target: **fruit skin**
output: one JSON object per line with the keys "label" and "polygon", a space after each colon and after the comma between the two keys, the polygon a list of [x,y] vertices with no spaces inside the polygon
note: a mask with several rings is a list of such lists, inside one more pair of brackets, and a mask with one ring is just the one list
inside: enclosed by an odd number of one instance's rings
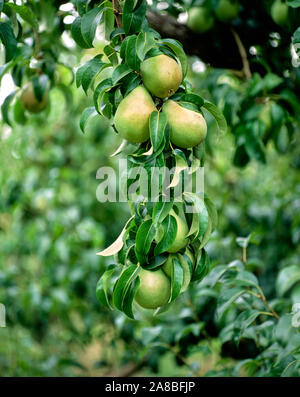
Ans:
{"label": "fruit skin", "polygon": [[[182,285],[181,292],[183,292],[188,288],[189,282],[190,284],[192,274],[189,266],[186,259],[181,256],[179,257],[173,254],[170,254],[166,262],[163,264],[162,269],[169,278],[171,278],[172,266],[172,262],[173,258],[177,258],[179,261],[182,267],[183,271],[183,281]],[[194,259],[192,254],[188,247],[185,252],[185,253],[190,259],[192,263],[193,265],[194,263]]]}
{"label": "fruit skin", "polygon": [[49,102],[47,93],[45,91],[44,93],[41,101],[39,102],[35,96],[32,82],[29,82],[23,89],[20,98],[20,100],[24,108],[28,111],[32,113],[39,113],[47,107]]}
{"label": "fruit skin", "polygon": [[188,244],[188,240],[186,236],[188,232],[188,227],[186,221],[176,214],[174,210],[171,210],[169,214],[175,217],[177,224],[177,232],[176,237],[173,243],[166,252],[172,253],[176,253],[183,248]]}
{"label": "fruit skin", "polygon": [[286,23],[288,19],[288,7],[286,3],[281,2],[281,0],[276,0],[273,4],[271,8],[271,16],[274,22],[280,26],[284,26]]}
{"label": "fruit skin", "polygon": [[188,10],[188,17],[187,26],[193,31],[197,33],[203,33],[209,30],[213,27],[214,23],[214,18],[210,11],[204,7],[193,7]]}
{"label": "fruit skin", "polygon": [[207,132],[207,127],[206,122],[203,116],[199,113],[188,109],[181,106],[177,103],[169,99],[163,106],[163,111],[166,115],[168,120],[169,125],[171,128],[170,138],[172,143],[182,148],[190,148],[195,146],[201,143],[205,139]]}
{"label": "fruit skin", "polygon": [[154,271],[149,271],[141,268],[139,275],[140,280],[140,284],[137,290],[135,297],[136,302],[141,306],[147,309],[155,309],[167,303],[170,297],[170,292],[171,286],[170,281],[163,271],[161,269]]}
{"label": "fruit skin", "polygon": [[115,126],[121,137],[127,140],[131,143],[141,143],[145,141],[149,138],[149,126],[148,124],[150,115],[156,108],[148,91],[142,86],[138,86],[122,100],[117,109],[114,120]]}
{"label": "fruit skin", "polygon": [[223,22],[228,22],[234,19],[238,16],[239,9],[239,5],[238,1],[234,0],[230,1],[231,0],[220,0],[216,9],[216,15],[219,20]]}
{"label": "fruit skin", "polygon": [[181,68],[177,62],[172,58],[166,55],[162,54],[149,58],[142,62],[141,67],[142,80],[146,88],[155,96],[161,98],[165,98],[172,95],[176,92],[182,81],[183,76]]}

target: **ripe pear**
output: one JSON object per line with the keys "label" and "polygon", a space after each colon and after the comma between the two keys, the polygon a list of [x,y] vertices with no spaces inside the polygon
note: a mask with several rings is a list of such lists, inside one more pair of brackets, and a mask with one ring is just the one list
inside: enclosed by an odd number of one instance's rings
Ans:
{"label": "ripe pear", "polygon": [[150,115],[156,108],[149,92],[142,86],[138,86],[121,101],[117,109],[114,120],[115,126],[121,137],[127,140],[131,143],[141,143],[145,141],[149,138],[149,119]]}
{"label": "ripe pear", "polygon": [[220,0],[216,9],[216,15],[219,20],[223,22],[228,22],[236,18],[238,14],[239,10],[239,4],[237,0]]}
{"label": "ripe pear", "polygon": [[271,10],[271,16],[274,22],[280,26],[284,26],[286,23],[288,19],[288,5],[284,2],[280,0],[276,0],[272,5]]}
{"label": "ripe pear", "polygon": [[163,112],[166,114],[170,128],[171,128],[170,137],[172,143],[182,148],[190,148],[195,146],[201,143],[205,139],[207,132],[207,127],[206,122],[203,116],[199,113],[195,111],[185,108],[181,106],[177,103],[172,100],[168,100],[163,106]]}
{"label": "ripe pear", "polygon": [[48,99],[48,95],[45,91],[40,102],[39,102],[34,93],[33,85],[30,81],[23,89],[20,98],[21,103],[25,109],[32,113],[38,113],[45,109],[48,105],[49,100]]}
{"label": "ripe pear", "polygon": [[171,288],[170,281],[163,271],[161,269],[153,271],[142,269],[139,274],[140,284],[137,290],[135,297],[135,301],[141,306],[148,309],[155,309],[167,303],[170,297],[170,290]]}
{"label": "ripe pear", "polygon": [[210,11],[207,8],[203,7],[193,7],[188,10],[188,17],[187,26],[193,31],[197,33],[203,33],[209,30],[213,27],[214,23],[214,18]]}
{"label": "ripe pear", "polygon": [[165,98],[174,94],[177,90],[182,80],[182,72],[181,68],[177,62],[172,58],[166,55],[162,54],[147,59],[143,61],[141,65],[141,69],[142,79],[145,86],[154,96],[161,98]]}

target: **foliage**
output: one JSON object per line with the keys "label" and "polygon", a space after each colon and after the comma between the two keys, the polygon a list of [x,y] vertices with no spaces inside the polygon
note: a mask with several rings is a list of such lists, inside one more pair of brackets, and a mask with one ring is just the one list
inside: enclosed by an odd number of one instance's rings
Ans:
{"label": "foliage", "polygon": [[[145,21],[145,2],[124,1],[122,27],[115,27],[113,7],[110,2],[73,1],[76,10],[62,11],[63,1],[48,2],[32,0],[17,4],[1,0],[0,38],[5,50],[1,54],[0,80],[12,76],[16,89],[7,96],[2,106],[0,224],[0,300],[7,308],[7,329],[0,329],[0,369],[4,375],[72,375],[117,374],[133,362],[133,371],[143,375],[250,376],[299,376],[300,350],[299,327],[295,326],[296,304],[300,302],[299,243],[300,236],[299,193],[299,69],[296,65],[299,39],[299,1],[287,1],[290,17],[286,26],[277,26],[270,18],[271,1],[264,1],[255,9],[240,0],[239,16],[225,24],[217,20],[210,34],[218,34],[218,43],[223,42],[218,29],[230,26],[246,44],[251,75],[245,70],[224,70],[211,67],[199,72],[203,64],[194,57],[186,58],[180,42],[160,36]],[[166,121],[154,112],[151,117],[150,141],[138,147],[127,146],[125,150],[131,163],[150,166],[169,155],[177,171],[198,160],[205,164],[207,198],[202,203],[193,196],[193,203],[201,208],[201,221],[186,220],[199,240],[193,251],[198,254],[198,268],[187,291],[179,295],[181,285],[173,278],[173,297],[177,297],[176,303],[156,317],[139,307],[134,321],[131,306],[135,285],[127,282],[137,275],[137,260],[146,267],[162,266],[165,249],[155,252],[153,228],[161,222],[168,237],[172,218],[163,202],[153,208],[144,200],[130,204],[131,215],[123,204],[97,203],[95,198],[96,182],[94,176],[99,165],[116,165],[116,157],[109,157],[108,153],[124,151],[124,145],[109,123],[120,101],[142,81],[139,73],[140,63],[156,49],[174,57],[179,63],[185,75],[184,83],[174,97],[195,106],[205,115],[209,132],[204,145],[197,150],[169,149]],[[33,81],[36,98],[49,91],[51,107],[37,115],[29,115],[19,102],[22,89],[28,81]],[[177,17],[191,6],[207,5],[215,18],[217,0],[192,2],[153,2],[151,9],[160,11],[163,4],[168,14]],[[266,38],[263,44],[248,46],[253,26]],[[110,277],[114,287],[113,304],[125,312],[111,311],[98,304],[97,298],[107,306],[111,306],[109,284]],[[226,117],[229,133],[224,137],[217,137],[217,130],[226,128],[224,120],[212,103],[216,104]],[[106,254],[116,253],[115,258],[97,257],[94,252],[111,244]],[[217,228],[214,207],[208,197],[212,197],[220,218]],[[105,43],[97,41],[99,26],[106,39]],[[74,39],[77,46],[67,47],[66,35]],[[64,22],[67,16],[76,17],[71,25]],[[295,49],[292,64],[290,49],[291,42]],[[129,274],[119,273],[124,263]],[[95,289],[100,274],[104,274],[98,284],[96,298]],[[145,230],[150,238],[145,243]],[[89,132],[82,136],[79,129]]]}

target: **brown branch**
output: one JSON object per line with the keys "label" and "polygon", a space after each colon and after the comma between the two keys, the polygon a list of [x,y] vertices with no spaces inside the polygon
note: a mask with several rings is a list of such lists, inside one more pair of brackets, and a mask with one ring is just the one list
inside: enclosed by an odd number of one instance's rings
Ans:
{"label": "brown branch", "polygon": [[232,28],[231,27],[231,31],[233,35],[237,45],[242,61],[243,65],[243,72],[246,78],[249,79],[250,79],[252,75],[251,72],[247,56],[247,53],[243,44],[237,32]]}
{"label": "brown branch", "polygon": [[[160,34],[164,38],[172,38],[180,41],[184,49],[187,54],[197,56],[205,63],[217,68],[231,69],[239,71],[244,68],[237,50],[234,38],[228,26],[224,24],[217,24],[214,29],[204,34],[199,34],[194,32],[185,25],[179,22],[173,17],[166,13],[149,10],[147,12],[147,18],[150,26]],[[220,43],[220,38],[222,39]]]}
{"label": "brown branch", "polygon": [[112,3],[115,17],[116,23],[118,27],[118,28],[122,27],[122,10],[118,0],[112,0]]}

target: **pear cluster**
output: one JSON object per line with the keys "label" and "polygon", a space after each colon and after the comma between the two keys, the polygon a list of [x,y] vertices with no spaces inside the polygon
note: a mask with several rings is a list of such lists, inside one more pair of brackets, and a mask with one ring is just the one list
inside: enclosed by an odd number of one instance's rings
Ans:
{"label": "pear cluster", "polygon": [[[183,214],[177,215],[175,211],[172,209],[169,214],[175,218],[177,226],[177,233],[174,241],[167,251],[169,254],[163,265],[157,270],[153,270],[153,271],[142,269],[139,274],[140,284],[135,296],[135,301],[142,307],[148,309],[155,309],[164,305],[169,301],[171,293],[171,283],[173,268],[173,260],[176,258],[179,262],[183,271],[183,280],[181,289],[181,293],[187,289],[192,277],[192,272],[194,267],[195,261],[194,255],[188,246],[188,237],[187,239],[188,227]],[[158,233],[157,240],[159,240],[159,231]]]}
{"label": "pear cluster", "polygon": [[135,144],[142,143],[148,140],[150,136],[149,123],[149,119],[152,112],[157,109],[155,103],[155,99],[163,100],[162,111],[166,114],[170,130],[170,139],[173,144],[181,148],[191,148],[201,143],[206,137],[207,128],[205,120],[201,113],[181,106],[180,103],[167,98],[171,96],[178,90],[183,78],[181,67],[174,59],[164,54],[149,57],[141,63],[141,73],[143,84],[132,90],[120,103],[117,109],[114,120],[115,127],[121,137],[131,143]]}
{"label": "pear cluster", "polygon": [[187,24],[190,29],[195,32],[202,34],[209,31],[214,27],[215,21],[215,17],[220,21],[224,23],[228,23],[235,19],[238,15],[239,11],[239,4],[238,0],[219,0],[213,13],[213,11],[205,5],[192,7],[188,11],[188,19]]}

